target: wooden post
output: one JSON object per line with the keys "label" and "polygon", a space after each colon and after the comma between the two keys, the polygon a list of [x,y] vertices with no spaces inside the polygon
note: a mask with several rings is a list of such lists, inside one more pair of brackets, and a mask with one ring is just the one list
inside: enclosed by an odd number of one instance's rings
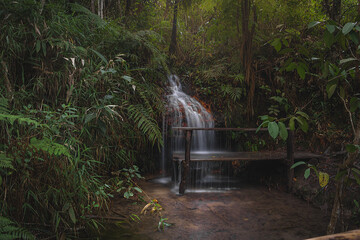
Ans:
{"label": "wooden post", "polygon": [[187,176],[189,172],[190,160],[191,141],[192,135],[192,130],[186,130],[185,133],[185,161],[182,161],[182,167],[181,180],[179,188],[179,194],[181,194],[181,195],[185,193],[185,190],[187,181]]}
{"label": "wooden post", "polygon": [[292,190],[292,188],[294,173],[294,169],[290,169],[290,168],[294,163],[294,142],[295,140],[294,135],[294,131],[290,130],[288,135],[287,144],[287,167],[288,187],[289,192],[293,191]]}

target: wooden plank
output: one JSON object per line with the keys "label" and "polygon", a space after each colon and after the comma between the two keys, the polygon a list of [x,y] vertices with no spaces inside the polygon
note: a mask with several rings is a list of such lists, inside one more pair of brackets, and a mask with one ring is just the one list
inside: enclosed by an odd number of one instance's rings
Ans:
{"label": "wooden plank", "polygon": [[189,172],[190,164],[191,150],[191,146],[192,130],[186,130],[185,133],[185,161],[182,161],[182,170],[181,181],[179,187],[179,194],[181,194],[181,195],[185,193],[186,184],[187,180],[187,176]]}
{"label": "wooden plank", "polygon": [[[226,161],[245,160],[249,161],[266,160],[287,160],[287,153],[283,152],[276,152],[270,151],[268,152],[222,152],[218,153],[214,152],[204,153],[191,153],[190,161]],[[303,159],[320,158],[324,157],[322,155],[305,152],[294,152],[293,155],[294,160],[297,159]],[[184,154],[185,153],[173,153],[173,161],[185,161]]]}
{"label": "wooden plank", "polygon": [[360,229],[356,230],[355,230],[347,232],[335,234],[318,237],[312,238],[306,240],[336,240],[334,239],[343,240],[360,240]]}

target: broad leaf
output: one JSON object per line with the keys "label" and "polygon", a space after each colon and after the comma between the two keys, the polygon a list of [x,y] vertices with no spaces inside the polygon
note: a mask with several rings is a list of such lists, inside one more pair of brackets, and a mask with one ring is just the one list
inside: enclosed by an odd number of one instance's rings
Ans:
{"label": "broad leaf", "polygon": [[325,187],[328,183],[329,181],[329,176],[328,174],[323,172],[319,172],[318,179],[319,177],[319,183],[321,187]]}
{"label": "broad leaf", "polygon": [[298,111],[295,113],[303,117],[308,120],[309,120],[309,118],[308,114],[305,113],[301,111]]}
{"label": "broad leaf", "polygon": [[327,30],[331,33],[333,33],[335,30],[336,29],[334,25],[327,24],[326,26]]}
{"label": "broad leaf", "polygon": [[279,122],[278,124],[279,128],[279,134],[282,139],[285,140],[288,138],[288,132],[284,123],[283,122]]}
{"label": "broad leaf", "polygon": [[298,161],[300,162],[297,162],[292,165],[290,169],[292,169],[300,165],[302,165],[307,164],[303,161]]}
{"label": "broad leaf", "polygon": [[295,117],[292,117],[289,121],[289,126],[290,130],[295,130]]}
{"label": "broad leaf", "polygon": [[273,40],[271,44],[276,50],[278,52],[281,50],[282,44],[280,39],[278,38],[277,38]]}
{"label": "broad leaf", "polygon": [[310,168],[309,168],[305,170],[304,174],[304,178],[307,179],[310,175]]}
{"label": "broad leaf", "polygon": [[331,98],[334,93],[336,89],[337,85],[335,82],[335,84],[333,83],[329,83],[328,85],[327,83],[326,89],[328,96],[328,98]]}
{"label": "broad leaf", "polygon": [[352,97],[350,101],[350,110],[351,112],[355,112],[357,109],[358,108],[360,107],[360,99],[356,97]]}
{"label": "broad leaf", "polygon": [[356,23],[350,22],[349,22],[345,24],[342,30],[342,33],[345,35],[349,33],[356,25]]}
{"label": "broad leaf", "polygon": [[305,70],[302,66],[298,65],[296,69],[297,69],[297,72],[302,80],[306,79],[305,78],[306,71]]}
{"label": "broad leaf", "polygon": [[316,26],[322,22],[316,21],[312,21],[314,22],[310,22],[308,25],[308,29],[312,28]]}
{"label": "broad leaf", "polygon": [[268,125],[268,131],[271,137],[274,139],[278,136],[279,132],[279,127],[277,123],[275,122],[270,122]]}
{"label": "broad leaf", "polygon": [[301,119],[301,122],[298,123],[300,123],[300,127],[302,130],[303,131],[306,133],[307,132],[309,127],[308,128],[308,124],[307,120],[301,117],[295,118],[298,119],[296,120]]}

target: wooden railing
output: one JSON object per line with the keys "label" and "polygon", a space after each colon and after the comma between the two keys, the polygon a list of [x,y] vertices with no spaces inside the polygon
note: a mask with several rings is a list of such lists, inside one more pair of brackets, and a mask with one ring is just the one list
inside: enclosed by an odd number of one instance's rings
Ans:
{"label": "wooden railing", "polygon": [[[187,181],[187,177],[190,169],[191,153],[191,145],[192,135],[193,131],[203,130],[204,131],[228,131],[251,132],[256,132],[258,128],[209,128],[187,127],[175,127],[171,128],[174,130],[185,131],[185,155],[184,161],[181,162],[182,166],[181,180],[179,188],[179,194],[184,194],[185,192]],[[288,172],[288,187],[290,191],[292,188],[292,181],[294,174],[293,169],[290,169],[294,162],[294,142],[295,140],[293,131],[290,130],[288,135],[287,142],[287,150]],[[257,131],[265,132],[263,131],[269,131],[265,128],[261,128]]]}

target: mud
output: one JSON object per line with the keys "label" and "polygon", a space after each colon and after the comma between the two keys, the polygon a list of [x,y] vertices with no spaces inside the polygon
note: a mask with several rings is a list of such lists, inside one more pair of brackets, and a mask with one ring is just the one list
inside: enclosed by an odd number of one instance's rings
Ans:
{"label": "mud", "polygon": [[259,185],[245,185],[236,190],[222,192],[202,193],[188,193],[180,197],[172,192],[169,187],[151,182],[143,182],[141,185],[148,195],[157,199],[163,208],[161,215],[168,218],[167,222],[173,224],[160,232],[157,228],[160,217],[156,215],[139,215],[146,203],[139,203],[135,204],[131,201],[119,198],[113,202],[111,211],[113,216],[128,216],[133,213],[140,217],[141,221],[118,221],[116,226],[104,233],[102,239],[204,239],[210,240],[227,239],[255,240],[259,239],[274,240],[289,239],[293,240],[325,235],[328,219],[323,212],[304,201],[290,194],[277,190],[270,190],[266,187]]}

